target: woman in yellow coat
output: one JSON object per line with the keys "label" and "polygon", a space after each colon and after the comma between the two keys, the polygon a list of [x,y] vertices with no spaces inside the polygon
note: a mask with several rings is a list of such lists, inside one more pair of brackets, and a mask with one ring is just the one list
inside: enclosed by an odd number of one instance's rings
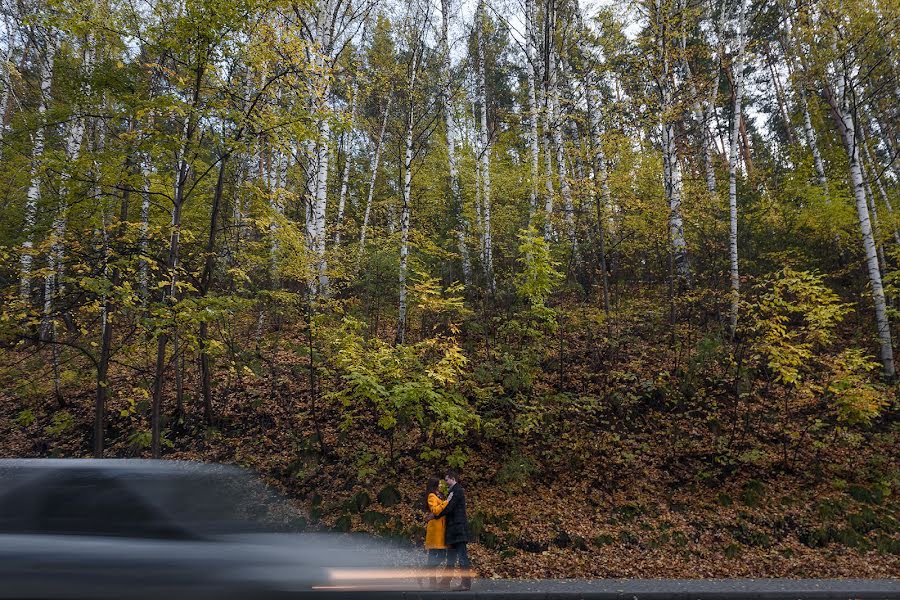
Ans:
{"label": "woman in yellow coat", "polygon": [[[434,569],[436,573],[437,569],[446,564],[446,556],[447,546],[445,542],[445,535],[446,521],[445,517],[429,519],[426,526],[425,547],[427,555],[427,565],[429,569]],[[439,478],[430,478],[426,487],[426,499],[427,509],[431,515],[436,516],[447,506],[450,498],[443,500],[439,494]],[[432,584],[438,583],[436,575],[432,579]]]}

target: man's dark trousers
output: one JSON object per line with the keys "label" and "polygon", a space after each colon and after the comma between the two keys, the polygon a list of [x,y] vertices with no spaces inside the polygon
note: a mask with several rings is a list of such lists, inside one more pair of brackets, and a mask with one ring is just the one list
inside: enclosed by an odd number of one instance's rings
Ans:
{"label": "man's dark trousers", "polygon": [[467,542],[459,542],[461,543],[451,544],[447,551],[447,566],[451,573],[458,564],[463,573],[462,578],[462,587],[468,590],[471,586],[471,578],[470,574],[471,566],[467,550]]}

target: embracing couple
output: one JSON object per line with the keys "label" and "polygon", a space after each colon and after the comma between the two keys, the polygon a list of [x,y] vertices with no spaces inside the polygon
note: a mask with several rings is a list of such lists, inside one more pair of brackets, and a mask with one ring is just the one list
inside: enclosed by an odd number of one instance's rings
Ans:
{"label": "embracing couple", "polygon": [[[472,572],[467,550],[469,536],[464,489],[459,481],[459,473],[455,470],[451,469],[446,471],[444,479],[448,489],[447,498],[442,498],[439,488],[440,482],[438,478],[429,479],[426,489],[426,502],[428,511],[425,544],[429,566],[436,574],[446,560],[446,568],[440,580],[441,587],[448,587],[457,563],[462,572],[460,590],[467,590],[471,589]],[[437,577],[433,577],[432,584],[437,583]]]}

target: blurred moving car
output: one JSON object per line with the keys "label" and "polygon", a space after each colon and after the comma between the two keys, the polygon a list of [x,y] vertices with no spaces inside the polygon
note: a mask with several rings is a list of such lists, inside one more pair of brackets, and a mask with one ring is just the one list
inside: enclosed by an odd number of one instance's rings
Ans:
{"label": "blurred moving car", "polygon": [[288,503],[273,493],[249,472],[233,467],[174,461],[61,459],[0,460],[0,599],[32,599],[177,598],[259,598],[319,590],[417,589],[421,573],[415,570],[414,555],[364,536],[300,533],[287,533],[298,517]]}

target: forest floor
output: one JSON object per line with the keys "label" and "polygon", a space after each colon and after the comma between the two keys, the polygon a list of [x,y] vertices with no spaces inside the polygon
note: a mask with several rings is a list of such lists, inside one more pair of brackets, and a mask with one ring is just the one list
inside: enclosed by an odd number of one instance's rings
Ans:
{"label": "forest floor", "polygon": [[[897,577],[900,572],[897,498],[877,485],[862,485],[827,477],[815,482],[805,475],[772,472],[754,477],[734,477],[714,485],[676,484],[655,466],[652,452],[636,460],[627,476],[611,487],[596,472],[537,474],[515,483],[496,481],[500,457],[479,451],[465,468],[468,507],[478,541],[470,545],[472,559],[482,577],[583,577],[702,578],[711,577]],[[359,479],[352,465],[329,459],[312,459],[316,464],[301,478],[296,477],[298,433],[304,430],[304,420],[288,409],[268,411],[234,399],[228,404],[239,412],[228,419],[243,427],[223,428],[204,434],[186,429],[166,454],[167,458],[235,463],[254,468],[293,499],[311,526],[369,531],[388,536],[421,540],[423,511],[419,507],[423,484],[430,470],[410,459],[402,459],[390,478],[375,472]],[[0,453],[4,456],[89,456],[90,396],[71,401],[74,423],[62,432],[49,411],[25,426],[7,397],[0,403]],[[894,435],[869,439],[865,454],[884,457],[900,456]],[[867,455],[844,456],[847,471],[866,463]],[[134,455],[123,442],[110,450],[110,455]]]}
{"label": "forest floor", "polygon": [[[554,451],[552,440],[542,447],[499,448],[482,434],[474,435],[463,474],[474,541],[469,550],[479,575],[490,578],[726,578],[731,577],[880,578],[900,576],[900,553],[898,483],[900,476],[900,444],[895,423],[883,422],[846,444],[800,446],[791,468],[779,466],[775,458],[739,468],[717,465],[713,454],[680,448],[657,421],[651,419],[616,438],[617,454],[575,457]],[[210,429],[201,422],[198,390],[186,385],[187,416],[175,427],[163,454],[166,458],[230,463],[252,468],[291,499],[307,528],[363,531],[420,544],[424,531],[423,482],[438,469],[418,460],[414,441],[382,465],[360,465],[348,447],[383,448],[388,441],[372,425],[358,424],[351,435],[341,430],[340,406],[313,406],[295,379],[296,371],[284,366],[271,378],[259,377],[234,386],[216,398],[217,424]],[[0,391],[0,456],[90,457],[93,415],[93,391],[88,385],[68,390],[64,411],[51,398],[24,410],[21,399]],[[114,395],[109,407],[107,457],[149,456],[139,430],[146,425],[142,404]],[[130,382],[118,375],[112,387],[126,390]],[[317,419],[323,443],[315,437]]]}

